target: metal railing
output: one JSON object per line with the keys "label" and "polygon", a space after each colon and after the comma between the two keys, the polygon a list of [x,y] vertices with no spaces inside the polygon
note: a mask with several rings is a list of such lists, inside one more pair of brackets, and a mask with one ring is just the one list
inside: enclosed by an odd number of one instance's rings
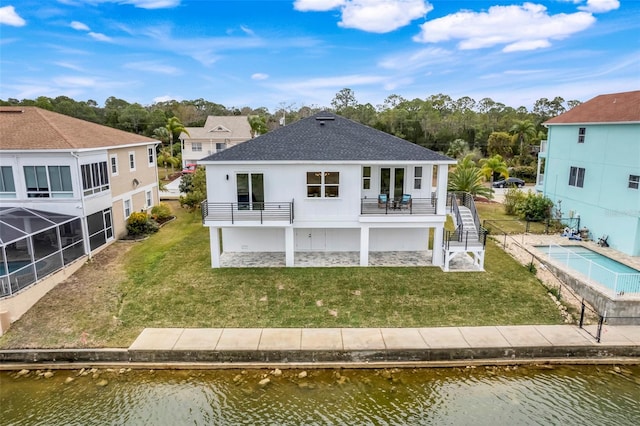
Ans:
{"label": "metal railing", "polygon": [[[450,245],[463,246],[465,249],[472,245],[476,247],[479,243],[484,247],[486,243],[486,239],[488,232],[485,228],[481,226],[479,217],[472,194],[467,193],[456,192],[448,194],[448,205],[450,206],[452,214],[455,216],[456,228],[454,231],[444,230],[444,243],[445,249],[449,249]],[[473,229],[465,229],[458,204],[459,199],[462,205],[470,210],[475,226]]]}
{"label": "metal railing", "polygon": [[436,214],[437,204],[437,198],[412,198],[406,203],[402,203],[401,200],[389,200],[385,203],[380,203],[376,198],[361,198],[361,215],[371,214],[400,215],[406,214],[413,215],[432,215]]}
{"label": "metal railing", "polygon": [[206,221],[219,221],[235,223],[253,221],[262,224],[265,222],[282,221],[293,223],[294,217],[294,204],[293,200],[289,202],[208,202],[206,200],[201,203],[201,210],[203,223]]}

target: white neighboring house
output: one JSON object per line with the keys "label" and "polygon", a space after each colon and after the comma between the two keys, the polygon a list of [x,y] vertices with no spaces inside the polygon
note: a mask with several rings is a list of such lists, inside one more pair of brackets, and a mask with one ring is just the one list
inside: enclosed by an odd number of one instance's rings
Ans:
{"label": "white neighboring house", "polygon": [[190,164],[196,164],[198,160],[243,142],[252,138],[251,128],[247,116],[208,116],[208,117],[203,127],[186,127],[189,134],[183,133],[180,136],[182,147],[182,164],[183,168]]}
{"label": "white neighboring house", "polygon": [[[156,146],[159,141],[146,137],[34,107],[0,107],[0,311],[9,310],[14,321],[23,310],[16,308],[15,300],[33,287],[37,292],[41,281],[60,271],[64,272],[83,258],[126,234],[126,222],[129,215],[136,211],[148,211],[159,202]],[[4,305],[4,299],[9,299],[9,305]],[[27,297],[31,303],[35,297]]]}
{"label": "white neighboring house", "polygon": [[369,252],[407,251],[429,252],[429,234],[433,231],[432,265],[444,266],[443,234],[446,212],[448,168],[455,160],[407,141],[328,112],[322,112],[202,159],[199,164],[206,167],[208,200],[203,203],[203,224],[210,229],[211,260],[213,269],[221,266],[220,233],[224,252],[282,252],[286,266],[294,266],[295,254],[303,252],[359,252],[359,265],[369,266]]}

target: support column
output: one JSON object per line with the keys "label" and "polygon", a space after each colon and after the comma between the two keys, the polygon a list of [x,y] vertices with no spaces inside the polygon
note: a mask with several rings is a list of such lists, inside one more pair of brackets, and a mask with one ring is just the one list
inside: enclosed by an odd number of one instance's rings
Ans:
{"label": "support column", "polygon": [[292,226],[284,227],[285,237],[285,265],[288,267],[294,267],[294,253],[295,255],[294,249],[295,245],[294,240],[294,230]]}
{"label": "support column", "polygon": [[448,165],[438,165],[437,178],[437,188],[436,192],[437,196],[437,204],[436,215],[442,215],[446,214],[446,207],[447,185],[448,169]]}
{"label": "support column", "polygon": [[432,254],[432,264],[435,266],[443,266],[443,233],[444,225],[436,225],[434,229],[433,247]]}
{"label": "support column", "polygon": [[220,248],[221,244],[220,237],[220,228],[214,227],[210,227],[210,241],[211,263],[211,268],[220,268],[220,258],[221,252]]}
{"label": "support column", "polygon": [[369,226],[361,226],[360,231],[360,266],[367,266],[369,265],[368,261],[369,257]]}

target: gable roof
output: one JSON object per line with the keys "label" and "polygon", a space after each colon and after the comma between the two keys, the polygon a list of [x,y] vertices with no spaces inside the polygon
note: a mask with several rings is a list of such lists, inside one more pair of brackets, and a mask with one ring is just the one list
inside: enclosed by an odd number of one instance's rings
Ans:
{"label": "gable roof", "polygon": [[455,164],[455,160],[397,137],[328,112],[320,112],[311,116],[252,139],[248,141],[202,159],[198,163],[224,161],[398,161],[439,161]]}
{"label": "gable roof", "polygon": [[251,139],[251,129],[247,116],[208,116],[203,127],[188,127],[185,129],[189,132],[189,136],[183,132],[180,136],[181,139],[189,140],[200,139],[225,139],[244,140]]}
{"label": "gable roof", "polygon": [[545,122],[544,124],[552,125],[559,124],[613,123],[629,123],[631,122],[640,123],[640,91],[625,92],[600,95],[584,103],[579,105],[564,113]]}
{"label": "gable roof", "polygon": [[18,106],[20,107],[0,107],[0,149],[5,150],[68,150],[102,148],[158,143],[158,141],[147,137],[86,121],[36,107]]}

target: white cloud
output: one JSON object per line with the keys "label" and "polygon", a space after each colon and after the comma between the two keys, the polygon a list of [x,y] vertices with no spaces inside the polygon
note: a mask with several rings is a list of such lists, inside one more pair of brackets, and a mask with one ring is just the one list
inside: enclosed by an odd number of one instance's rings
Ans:
{"label": "white cloud", "polygon": [[314,0],[297,0],[294,4],[295,9],[301,11],[327,11],[335,9],[340,9],[342,18],[338,25],[345,28],[351,28],[376,33],[386,33],[407,25],[412,21],[424,16],[434,8],[431,4],[423,0],[334,0],[330,1]]}
{"label": "white cloud", "polygon": [[312,92],[318,89],[334,88],[335,90],[339,90],[345,87],[354,87],[362,85],[385,83],[386,78],[382,76],[368,75],[344,75],[346,76],[341,76],[307,79],[285,83],[278,84],[275,86],[282,90],[301,91],[305,91]]}
{"label": "white cloud", "polygon": [[74,29],[80,31],[90,31],[90,28],[85,24],[78,21],[74,21],[69,25]]}
{"label": "white cloud", "polygon": [[8,25],[12,26],[19,27],[26,25],[26,21],[15,12],[14,6],[5,6],[0,8],[0,24]]}
{"label": "white cloud", "polygon": [[619,8],[620,4],[619,0],[587,0],[586,6],[580,6],[578,9],[588,12],[595,13],[603,13],[611,11]]}
{"label": "white cloud", "polygon": [[565,38],[574,33],[585,30],[595,22],[595,18],[588,12],[578,12],[570,14],[549,15],[545,6],[531,3],[525,3],[521,6],[493,6],[486,12],[463,11],[427,22],[421,25],[421,32],[413,38],[416,42],[434,43],[456,39],[460,40],[458,47],[462,49],[477,49],[501,45],[505,45],[504,51],[508,52],[537,49],[550,46],[550,40],[557,40]]}
{"label": "white cloud", "polygon": [[344,5],[348,0],[295,0],[294,5],[294,9],[300,11],[328,11],[339,7]]}
{"label": "white cloud", "polygon": [[169,65],[165,65],[158,62],[150,61],[144,61],[140,62],[134,62],[128,63],[123,65],[124,68],[140,71],[160,74],[171,75],[177,75],[181,74],[181,70],[175,67]]}
{"label": "white cloud", "polygon": [[54,64],[58,66],[76,71],[84,71],[84,69],[74,64],[66,62],[54,62]]}
{"label": "white cloud", "polygon": [[87,34],[93,38],[98,41],[109,42],[113,41],[112,40],[111,38],[101,33],[90,32]]}
{"label": "white cloud", "polygon": [[253,36],[255,35],[254,31],[249,28],[245,26],[241,25],[240,27],[243,32],[248,35]]}
{"label": "white cloud", "polygon": [[256,80],[265,80],[269,78],[269,76],[268,74],[260,73],[254,73],[251,77],[251,79]]}
{"label": "white cloud", "polygon": [[422,49],[416,51],[402,52],[387,56],[377,64],[384,69],[408,71],[419,69],[437,64],[447,63],[452,60],[452,52],[445,49],[433,47]]}
{"label": "white cloud", "polygon": [[166,102],[168,101],[175,100],[179,101],[182,99],[179,97],[168,95],[163,95],[165,96],[161,96],[155,97],[152,99],[154,103]]}
{"label": "white cloud", "polygon": [[63,87],[71,87],[75,88],[80,87],[95,87],[99,84],[96,79],[85,77],[58,77],[53,79],[53,82],[57,85]]}
{"label": "white cloud", "polygon": [[140,8],[147,9],[151,9],[172,8],[181,4],[181,0],[127,0],[123,1],[119,0],[115,0],[116,2],[134,5],[135,7]]}

